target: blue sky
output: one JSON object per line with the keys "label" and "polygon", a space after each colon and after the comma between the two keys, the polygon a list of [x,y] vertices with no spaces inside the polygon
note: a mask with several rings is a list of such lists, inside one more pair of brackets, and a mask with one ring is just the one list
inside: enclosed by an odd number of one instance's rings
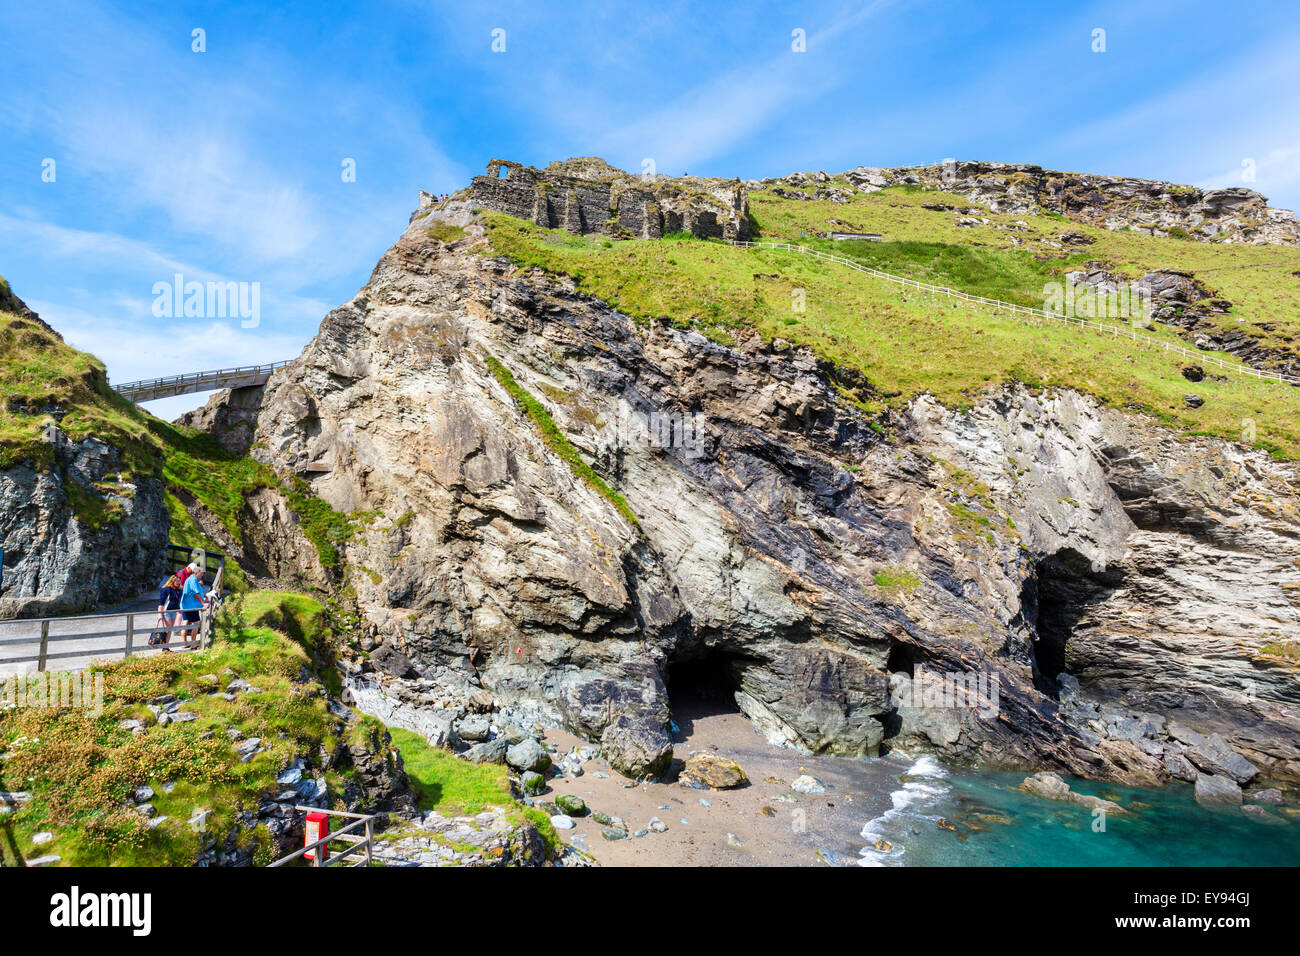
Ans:
{"label": "blue sky", "polygon": [[[45,1],[0,7],[0,119],[7,143],[0,153],[0,275],[74,344],[101,355],[115,380],[292,357],[311,338],[325,312],[354,295],[416,206],[418,188],[445,193],[466,184],[494,156],[540,165],[573,155],[597,155],[634,172],[650,157],[659,171],[754,178],[803,170],[934,162],[948,157],[1033,162],[1054,168],[1155,178],[1211,186],[1250,185],[1284,208],[1300,206],[1300,9],[1293,3],[960,3],[949,0],[794,4],[584,3],[300,3],[269,10],[259,3],[109,5]],[[153,316],[154,286],[180,273],[188,280],[260,283],[262,320],[255,329],[221,319],[160,320]],[[204,401],[200,395],[150,405],[166,417]],[[343,160],[355,160],[356,182],[342,181]],[[194,29],[204,30],[206,52],[192,52]],[[1092,52],[1095,29],[1105,30],[1105,53]],[[806,53],[791,50],[796,28],[806,35]],[[55,160],[53,183],[41,179],[46,159]],[[491,49],[497,29],[504,30],[505,52]],[[1242,182],[1245,160],[1253,161],[1255,181]]]}

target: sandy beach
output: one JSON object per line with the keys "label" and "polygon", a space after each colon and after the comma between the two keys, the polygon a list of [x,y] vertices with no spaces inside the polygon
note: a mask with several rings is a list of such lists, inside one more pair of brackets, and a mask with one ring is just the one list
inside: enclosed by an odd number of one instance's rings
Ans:
{"label": "sandy beach", "polygon": [[[535,800],[539,805],[552,803],[561,793],[580,796],[591,810],[621,818],[627,826],[628,838],[611,842],[602,836],[603,826],[589,815],[574,818],[574,829],[558,831],[564,841],[591,854],[603,865],[711,866],[716,865],[825,865],[828,860],[856,862],[864,822],[890,807],[890,795],[908,764],[904,757],[895,756],[867,761],[808,755],[767,743],[740,713],[705,700],[689,699],[674,708],[680,731],[674,735],[674,763],[661,782],[634,783],[618,775],[599,757],[583,764],[583,776],[548,778],[549,790]],[[749,776],[749,784],[730,790],[696,790],[677,781],[684,758],[703,749],[734,759]],[[826,794],[796,794],[790,783],[805,773],[827,784]],[[561,755],[584,742],[562,731],[549,731],[546,738]],[[668,826],[667,831],[635,836],[656,817]]]}

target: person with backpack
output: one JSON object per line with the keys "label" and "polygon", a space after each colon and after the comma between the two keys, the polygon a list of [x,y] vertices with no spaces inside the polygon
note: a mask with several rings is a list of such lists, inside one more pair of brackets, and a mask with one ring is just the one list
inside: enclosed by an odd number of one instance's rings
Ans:
{"label": "person with backpack", "polygon": [[178,575],[173,574],[161,583],[159,594],[158,617],[156,627],[163,629],[151,635],[148,642],[152,646],[169,644],[170,632],[164,629],[180,625],[180,605],[183,582]]}
{"label": "person with backpack", "polygon": [[182,585],[180,608],[186,624],[195,625],[182,633],[182,643],[198,639],[198,624],[201,618],[201,611],[209,605],[209,597],[203,586],[203,571],[199,563],[195,562],[187,567],[188,572]]}

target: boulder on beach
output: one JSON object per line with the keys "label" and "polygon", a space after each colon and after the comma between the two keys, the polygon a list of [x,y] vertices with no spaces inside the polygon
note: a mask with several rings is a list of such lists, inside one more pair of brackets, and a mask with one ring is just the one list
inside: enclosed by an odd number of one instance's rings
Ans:
{"label": "boulder on beach", "polygon": [[698,789],[728,789],[735,788],[747,783],[748,779],[742,768],[734,761],[729,758],[703,750],[688,757],[679,775],[679,781],[686,786]]}
{"label": "boulder on beach", "polygon": [[546,770],[551,764],[551,759],[544,746],[533,738],[527,738],[519,743],[509,747],[506,753],[506,763],[513,768],[520,771],[532,771],[540,773]]}
{"label": "boulder on beach", "polygon": [[587,814],[588,809],[582,798],[572,794],[562,794],[557,797],[555,802],[558,808],[565,814],[571,817],[580,817]]}
{"label": "boulder on beach", "polygon": [[823,794],[827,792],[827,787],[821,780],[815,777],[805,774],[797,778],[792,782],[791,787],[794,791],[805,794]]}
{"label": "boulder on beach", "polygon": [[668,768],[672,759],[672,744],[665,728],[649,718],[637,718],[620,715],[606,727],[601,737],[601,752],[615,770],[628,777],[637,778],[662,775]]}

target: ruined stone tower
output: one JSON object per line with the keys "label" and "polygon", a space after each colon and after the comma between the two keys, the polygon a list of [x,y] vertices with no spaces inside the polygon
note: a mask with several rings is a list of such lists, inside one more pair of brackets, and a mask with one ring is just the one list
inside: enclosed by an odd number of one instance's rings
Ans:
{"label": "ruined stone tower", "polygon": [[496,158],[488,163],[486,174],[473,178],[470,199],[482,207],[530,220],[546,228],[562,228],[575,233],[599,233],[613,237],[651,239],[682,230],[701,238],[747,239],[750,234],[747,194],[739,180],[659,176],[637,177],[612,167],[599,158],[576,158],[551,164],[543,170]]}

